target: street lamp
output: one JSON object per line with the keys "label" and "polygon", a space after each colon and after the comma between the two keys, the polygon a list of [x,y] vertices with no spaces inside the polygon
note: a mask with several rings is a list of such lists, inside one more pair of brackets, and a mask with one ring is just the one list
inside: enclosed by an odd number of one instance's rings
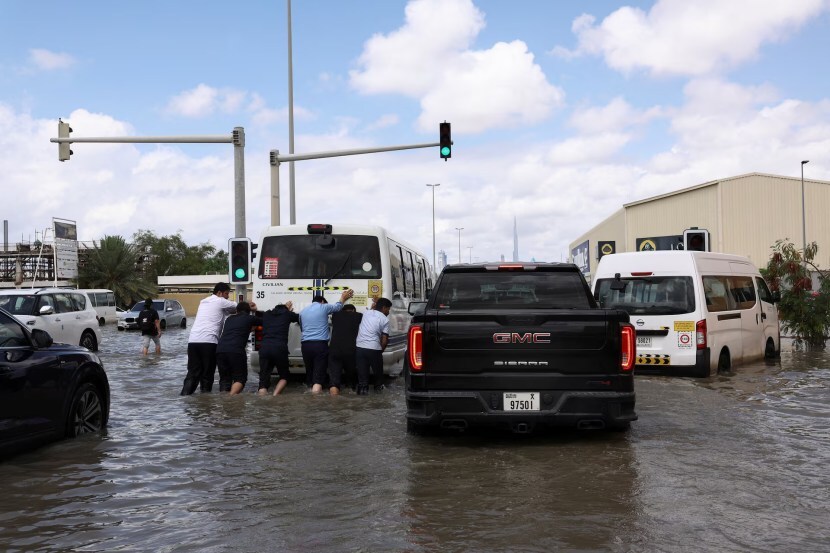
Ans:
{"label": "street lamp", "polygon": [[469,262],[472,263],[472,257],[471,253],[473,248],[473,246],[467,246],[467,247],[469,250]]}
{"label": "street lamp", "polygon": [[458,258],[460,264],[461,262],[461,231],[465,228],[463,227],[455,227],[458,232]]}
{"label": "street lamp", "polygon": [[438,183],[436,184],[425,184],[432,189],[432,213],[433,247],[433,271],[436,271],[436,245],[435,222],[435,188],[441,185]]}
{"label": "street lamp", "polygon": [[804,173],[804,165],[810,162],[809,160],[801,161],[801,189],[802,211],[802,223],[803,245],[803,260],[805,271],[807,267],[806,260],[806,226],[805,203]]}

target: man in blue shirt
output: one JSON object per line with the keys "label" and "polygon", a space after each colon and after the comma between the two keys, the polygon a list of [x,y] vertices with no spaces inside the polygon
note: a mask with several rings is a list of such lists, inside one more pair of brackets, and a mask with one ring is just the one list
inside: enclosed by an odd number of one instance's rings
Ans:
{"label": "man in blue shirt", "polygon": [[343,290],[339,301],[334,304],[328,304],[324,296],[320,295],[314,296],[312,303],[300,312],[301,342],[301,348],[306,374],[306,384],[312,386],[312,393],[319,393],[322,389],[327,373],[327,367],[329,352],[329,315],[342,309],[344,303],[354,295],[353,289]]}

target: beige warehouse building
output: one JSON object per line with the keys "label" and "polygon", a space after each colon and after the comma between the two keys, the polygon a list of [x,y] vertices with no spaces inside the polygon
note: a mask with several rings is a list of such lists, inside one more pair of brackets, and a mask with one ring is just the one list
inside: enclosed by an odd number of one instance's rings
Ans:
{"label": "beige warehouse building", "polygon": [[806,217],[802,219],[802,179],[759,173],[752,173],[708,182],[673,192],[626,204],[612,215],[570,243],[570,260],[578,265],[590,282],[602,254],[611,253],[681,248],[684,230],[696,227],[709,231],[709,250],[747,256],[760,268],[766,265],[774,242],[788,238],[798,249],[802,248],[802,221],[806,221],[806,241],[818,243],[816,263],[821,269],[830,269],[830,182],[804,178],[804,212]]}

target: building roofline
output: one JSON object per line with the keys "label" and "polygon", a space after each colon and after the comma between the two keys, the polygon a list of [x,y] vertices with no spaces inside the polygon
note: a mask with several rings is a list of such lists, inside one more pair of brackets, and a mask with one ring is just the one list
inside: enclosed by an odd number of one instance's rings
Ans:
{"label": "building roofline", "polygon": [[[719,183],[757,176],[800,182],[802,178],[755,172],[714,180],[658,195],[628,203],[623,204],[623,208],[628,208],[634,206],[651,202],[669,197],[686,193],[695,190],[719,184]],[[824,181],[816,179],[810,179],[804,178],[805,182],[809,182],[830,185],[830,181]]]}

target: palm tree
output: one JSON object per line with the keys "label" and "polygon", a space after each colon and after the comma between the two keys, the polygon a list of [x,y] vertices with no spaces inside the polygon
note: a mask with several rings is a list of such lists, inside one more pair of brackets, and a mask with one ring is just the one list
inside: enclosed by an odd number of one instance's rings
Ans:
{"label": "palm tree", "polygon": [[78,284],[80,288],[105,288],[113,291],[118,305],[131,306],[134,301],[156,296],[158,292],[157,285],[149,280],[136,269],[140,257],[138,248],[132,244],[128,244],[122,236],[105,236],[87,252],[88,258],[79,271]]}

